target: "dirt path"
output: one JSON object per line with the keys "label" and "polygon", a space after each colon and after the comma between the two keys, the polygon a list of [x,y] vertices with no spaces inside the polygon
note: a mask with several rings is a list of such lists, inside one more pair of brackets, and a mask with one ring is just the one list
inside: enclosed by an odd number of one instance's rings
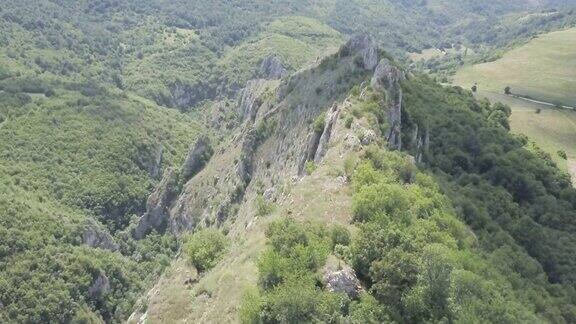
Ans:
{"label": "dirt path", "polygon": [[576,110],[576,107],[570,106],[564,106],[566,105],[559,106],[555,104],[548,102],[532,99],[517,95],[512,94],[508,96],[510,96],[517,99],[530,102],[539,104],[552,107],[556,107],[565,109]]}

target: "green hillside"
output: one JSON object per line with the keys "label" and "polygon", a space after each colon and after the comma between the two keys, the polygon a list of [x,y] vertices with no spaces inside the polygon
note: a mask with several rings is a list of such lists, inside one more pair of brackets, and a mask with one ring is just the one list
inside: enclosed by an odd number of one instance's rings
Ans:
{"label": "green hillside", "polygon": [[576,87],[576,49],[573,45],[576,40],[576,28],[542,35],[524,45],[507,52],[501,59],[492,62],[469,66],[462,69],[455,75],[454,82],[467,87],[477,83],[480,90],[503,94],[505,87],[509,86],[514,94],[525,96],[538,100],[557,104],[576,106],[576,95],[573,91]]}
{"label": "green hillside", "polygon": [[[541,32],[573,25],[576,15],[568,0],[511,1],[283,0],[172,0],[3,0],[0,6],[0,323],[119,323],[139,314],[155,322],[309,322],[576,322],[574,243],[576,197],[566,176],[541,152],[507,132],[509,112],[505,106],[477,101],[465,90],[440,87],[430,78],[405,70],[408,53],[430,54],[457,45],[481,56]],[[481,91],[501,92],[506,84],[515,93],[573,104],[574,79],[564,71],[576,68],[572,55],[574,28],[535,39],[492,64],[501,78],[479,77],[484,65],[465,68],[456,79],[463,85],[481,81]],[[560,163],[558,149],[567,152],[568,168],[576,168],[572,117],[554,110],[528,116],[513,104],[512,129],[530,135]],[[349,299],[327,291],[320,279],[324,267],[340,267],[342,261],[356,272],[364,294]],[[375,67],[382,58],[391,60],[379,73],[392,75],[395,94],[370,88]],[[200,163],[184,178],[180,171],[195,151],[192,146],[200,136],[214,145],[199,154]],[[327,109],[336,103],[342,107],[335,143],[325,136]],[[263,81],[262,63],[276,58],[283,77]],[[402,151],[386,147],[386,133],[396,127],[405,145]],[[145,212],[161,225],[149,227],[141,240],[134,238]],[[389,124],[387,108],[400,97],[402,120]],[[323,161],[307,152],[322,141],[328,155]],[[370,35],[349,48],[341,46],[356,34]],[[430,131],[425,155],[421,150],[423,130]],[[526,60],[538,65],[531,71],[518,67]],[[294,254],[281,246],[294,247]]]}
{"label": "green hillside", "polygon": [[[551,156],[559,166],[575,175],[573,166],[576,159],[576,148],[574,144],[576,139],[576,111],[555,109],[553,105],[565,105],[574,106],[576,102],[576,95],[573,90],[576,86],[576,49],[572,45],[576,39],[576,28],[543,35],[523,45],[508,52],[500,59],[493,62],[467,66],[459,70],[454,77],[454,83],[468,89],[477,82],[479,96],[485,97],[494,102],[500,101],[512,107],[511,126],[513,131],[525,135]],[[504,87],[509,87],[512,94],[547,103],[539,103],[504,95]],[[561,156],[560,152],[565,152],[567,156]]]}

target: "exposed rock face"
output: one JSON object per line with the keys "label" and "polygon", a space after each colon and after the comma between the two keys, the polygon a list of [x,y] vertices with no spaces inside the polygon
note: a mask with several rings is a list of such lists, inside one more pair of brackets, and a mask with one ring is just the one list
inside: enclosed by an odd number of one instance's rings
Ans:
{"label": "exposed rock face", "polygon": [[287,69],[283,65],[281,61],[277,56],[272,55],[267,57],[262,61],[260,69],[260,77],[267,79],[280,79],[287,74]]}
{"label": "exposed rock face", "polygon": [[314,161],[314,163],[320,163],[324,157],[329,147],[328,148],[337,121],[340,114],[340,107],[335,103],[332,107],[326,114],[324,129],[321,131],[314,130],[308,137],[305,151],[298,165],[298,173],[300,176],[304,175],[306,162],[310,161]]}
{"label": "exposed rock face", "polygon": [[375,132],[372,130],[368,129],[367,131],[366,129],[362,135],[361,144],[366,146],[371,144],[375,142],[377,140],[377,136]]}
{"label": "exposed rock face", "polygon": [[118,247],[113,238],[108,232],[108,231],[98,224],[96,221],[89,219],[84,226],[82,237],[83,244],[87,245],[93,248],[99,248],[114,251],[118,250]]}
{"label": "exposed rock face", "polygon": [[201,84],[189,85],[178,82],[176,82],[168,86],[170,93],[169,98],[164,95],[157,95],[154,100],[161,105],[183,109],[195,106],[202,101],[216,96],[216,92],[214,88],[207,84]]}
{"label": "exposed rock face", "polygon": [[100,273],[91,286],[90,286],[88,291],[90,296],[94,299],[98,299],[103,297],[104,295],[110,291],[110,283],[108,278],[105,274],[101,273]]}
{"label": "exposed rock face", "polygon": [[428,151],[429,147],[429,131],[427,127],[423,129],[416,124],[416,130],[414,133],[413,143],[416,143],[415,162],[420,164],[423,160],[424,153]]}
{"label": "exposed rock face", "polygon": [[238,163],[236,168],[237,174],[242,181],[247,185],[251,181],[252,177],[253,159],[255,152],[257,148],[258,141],[255,129],[251,128],[248,132],[246,132],[243,139],[241,152],[240,159]]}
{"label": "exposed rock face", "polygon": [[277,197],[277,192],[276,188],[272,187],[265,190],[265,192],[263,194],[263,199],[268,203],[276,201]]}
{"label": "exposed rock face", "polygon": [[185,181],[189,179],[201,171],[210,158],[212,156],[213,152],[209,138],[205,136],[200,136],[196,141],[189,151],[186,159],[184,163],[182,172],[182,176]]}
{"label": "exposed rock face", "polygon": [[348,150],[356,151],[360,149],[361,143],[360,139],[355,135],[351,133],[347,133],[344,139],[344,147],[347,151]]}
{"label": "exposed rock face", "polygon": [[307,142],[306,148],[303,156],[298,166],[298,173],[300,176],[304,175],[305,170],[306,162],[314,160],[319,143],[322,136],[321,132],[314,131],[313,133],[309,135]]}
{"label": "exposed rock face", "polygon": [[344,46],[343,50],[347,53],[358,53],[362,58],[363,68],[367,70],[373,70],[377,66],[378,62],[378,49],[369,36],[366,35],[362,35],[351,38]]}
{"label": "exposed rock face", "polygon": [[328,272],[324,275],[324,280],[327,290],[331,292],[338,293],[344,293],[348,295],[352,299],[358,298],[363,289],[356,275],[354,270],[349,266],[345,265],[342,269],[338,271]]}
{"label": "exposed rock face", "polygon": [[174,190],[176,186],[176,177],[172,168],[168,168],[164,173],[163,178],[154,191],[148,198],[147,203],[146,212],[140,219],[133,233],[133,237],[138,240],[143,238],[153,229],[160,231],[165,231],[169,217],[169,210],[170,204],[174,198],[175,194]]}
{"label": "exposed rock face", "polygon": [[376,91],[384,91],[386,94],[386,101],[387,118],[390,128],[386,137],[388,142],[391,147],[398,150],[402,148],[401,135],[401,122],[402,96],[401,82],[405,79],[405,75],[400,69],[396,67],[387,59],[382,59],[376,68],[371,82],[372,88]]}
{"label": "exposed rock face", "polygon": [[324,157],[328,149],[328,146],[334,129],[340,113],[340,110],[337,104],[335,103],[330,110],[326,114],[325,126],[319,141],[317,149],[315,153],[314,160],[315,163],[319,163]]}
{"label": "exposed rock face", "polygon": [[149,166],[148,171],[149,175],[154,178],[158,178],[160,176],[160,172],[162,168],[163,154],[163,147],[159,144],[156,149],[154,154],[153,163]]}
{"label": "exposed rock face", "polygon": [[252,80],[247,83],[245,88],[241,92],[239,97],[238,108],[239,115],[241,116],[242,120],[247,120],[254,121],[257,115],[259,109],[262,104],[262,99],[261,101],[260,96],[265,88],[266,81],[261,79]]}

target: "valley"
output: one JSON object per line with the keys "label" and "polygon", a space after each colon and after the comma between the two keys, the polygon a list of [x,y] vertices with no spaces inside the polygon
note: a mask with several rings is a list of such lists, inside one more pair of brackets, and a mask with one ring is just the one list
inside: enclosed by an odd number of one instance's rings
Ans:
{"label": "valley", "polygon": [[[576,112],[549,106],[575,106],[576,8],[570,0],[507,1],[293,0],[286,1],[108,0],[2,0],[0,6],[0,323],[576,323],[576,191],[568,173],[576,174]],[[506,87],[514,94],[532,101],[503,94]]]}

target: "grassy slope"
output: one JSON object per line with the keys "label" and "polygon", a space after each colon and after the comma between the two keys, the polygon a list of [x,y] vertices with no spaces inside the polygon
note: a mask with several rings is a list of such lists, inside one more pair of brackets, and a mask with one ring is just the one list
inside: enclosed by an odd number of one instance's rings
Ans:
{"label": "grassy slope", "polygon": [[[550,154],[554,160],[560,167],[565,168],[566,164],[565,160],[558,156],[557,152],[561,150],[565,151],[570,159],[576,159],[576,113],[566,110],[555,109],[535,103],[525,101],[517,99],[504,95],[481,92],[480,95],[485,96],[494,102],[501,102],[507,104],[512,108],[511,124],[513,131],[526,135],[540,147]],[[536,109],[541,109],[541,114],[536,113]]]}
{"label": "grassy slope", "polygon": [[510,86],[513,93],[531,97],[540,100],[554,103],[558,102],[568,105],[576,105],[576,96],[574,92],[576,85],[576,50],[574,44],[576,40],[576,28],[550,33],[539,37],[522,46],[510,51],[501,59],[494,62],[465,67],[456,74],[455,83],[468,87],[477,82],[479,89],[501,94],[506,86]]}

